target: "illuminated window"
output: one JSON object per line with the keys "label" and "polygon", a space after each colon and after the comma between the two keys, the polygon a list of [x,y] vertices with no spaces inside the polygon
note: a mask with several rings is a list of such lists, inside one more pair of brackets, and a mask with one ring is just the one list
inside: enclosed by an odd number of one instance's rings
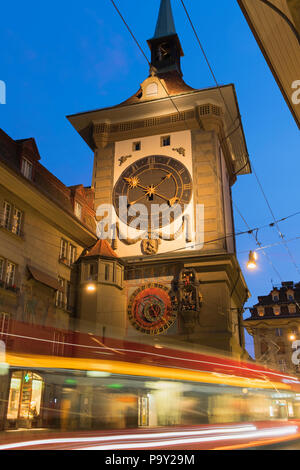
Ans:
{"label": "illuminated window", "polygon": [[6,267],[5,282],[7,286],[13,286],[15,281],[16,265],[8,261]]}
{"label": "illuminated window", "polygon": [[296,312],[296,305],[294,304],[290,304],[288,305],[289,313],[291,314],[295,314]]}
{"label": "illuminated window", "polygon": [[7,412],[7,420],[15,421],[20,418],[30,421],[39,417],[40,413],[43,387],[43,379],[38,375],[34,373],[25,371],[13,372],[10,384],[10,388]]}
{"label": "illuminated window", "polygon": [[13,219],[12,224],[12,232],[19,236],[21,235],[21,227],[23,214],[22,213],[19,209],[15,208],[14,211]]}
{"label": "illuminated window", "polygon": [[273,311],[274,315],[279,316],[281,312],[281,309],[279,305],[274,305],[273,307]]}
{"label": "illuminated window", "polygon": [[257,310],[258,314],[260,317],[264,316],[265,312],[264,307],[258,307]]}
{"label": "illuminated window", "polygon": [[24,158],[22,159],[21,168],[21,173],[24,174],[22,175],[28,179],[32,180],[33,171],[33,167],[32,163],[28,160]]}

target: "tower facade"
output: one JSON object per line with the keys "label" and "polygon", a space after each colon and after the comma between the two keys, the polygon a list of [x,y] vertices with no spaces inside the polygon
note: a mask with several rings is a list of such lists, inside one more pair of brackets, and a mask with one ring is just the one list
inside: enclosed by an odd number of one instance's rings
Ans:
{"label": "tower facade", "polygon": [[[251,172],[242,125],[237,124],[240,115],[234,85],[205,89],[193,89],[183,81],[180,61],[183,53],[179,38],[175,29],[170,0],[162,0],[154,37],[148,41],[151,53],[151,65],[149,74],[135,94],[119,105],[109,108],[68,116],[69,120],[94,152],[93,187],[95,191],[95,206],[98,211],[98,234],[100,238],[107,238],[124,266],[124,283],[122,287],[125,298],[124,309],[119,311],[120,335],[127,337],[157,336],[161,334],[195,343],[241,354],[243,350],[242,310],[249,293],[236,258],[231,189],[238,175]],[[98,315],[103,319],[107,317],[107,308],[104,304]],[[85,311],[79,313],[84,318]]]}

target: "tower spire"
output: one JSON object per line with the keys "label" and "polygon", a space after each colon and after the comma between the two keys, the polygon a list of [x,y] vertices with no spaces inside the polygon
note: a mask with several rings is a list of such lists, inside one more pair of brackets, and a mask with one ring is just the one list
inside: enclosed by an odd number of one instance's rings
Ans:
{"label": "tower spire", "polygon": [[173,16],[171,4],[170,0],[161,0],[160,9],[155,31],[154,38],[158,38],[176,34],[176,30]]}
{"label": "tower spire", "polygon": [[180,59],[183,55],[182,47],[176,31],[171,4],[171,0],[161,0],[159,13],[155,31],[153,38],[147,41],[151,50],[151,72],[157,74],[161,74],[174,71],[178,72],[182,77]]}

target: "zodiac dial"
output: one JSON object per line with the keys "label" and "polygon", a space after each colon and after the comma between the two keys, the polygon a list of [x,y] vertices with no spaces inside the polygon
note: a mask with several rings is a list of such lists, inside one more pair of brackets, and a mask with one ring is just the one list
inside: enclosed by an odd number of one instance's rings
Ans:
{"label": "zodiac dial", "polygon": [[113,201],[116,212],[120,219],[127,224],[131,223],[129,219],[119,212],[119,198],[123,196],[127,197],[128,208],[137,204],[144,204],[148,212],[147,218],[149,226],[151,222],[151,207],[153,204],[160,205],[164,208],[160,215],[159,221],[155,223],[152,219],[151,229],[157,229],[167,224],[163,222],[163,217],[164,211],[169,213],[169,209],[179,204],[183,211],[185,205],[190,203],[192,195],[192,180],[188,169],[179,161],[170,157],[164,156],[148,156],[137,161],[131,165],[123,172],[115,186],[113,196]]}
{"label": "zodiac dial", "polygon": [[156,335],[163,333],[171,327],[174,323],[176,321],[177,315],[173,305],[167,288],[162,285],[154,283],[143,286],[135,291],[131,297],[128,307],[128,314],[130,322],[134,328],[145,334]]}

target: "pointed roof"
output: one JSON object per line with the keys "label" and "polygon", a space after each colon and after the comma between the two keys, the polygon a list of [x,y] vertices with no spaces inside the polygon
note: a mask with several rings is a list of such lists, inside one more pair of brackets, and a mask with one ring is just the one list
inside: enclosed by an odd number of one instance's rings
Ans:
{"label": "pointed roof", "polygon": [[111,247],[108,241],[106,240],[99,239],[93,247],[87,251],[84,255],[85,257],[96,256],[102,256],[112,258],[118,258],[118,256]]}
{"label": "pointed roof", "polygon": [[176,30],[173,16],[171,4],[170,0],[161,0],[160,8],[159,13],[158,19],[154,36],[154,39],[167,36],[176,34]]}

